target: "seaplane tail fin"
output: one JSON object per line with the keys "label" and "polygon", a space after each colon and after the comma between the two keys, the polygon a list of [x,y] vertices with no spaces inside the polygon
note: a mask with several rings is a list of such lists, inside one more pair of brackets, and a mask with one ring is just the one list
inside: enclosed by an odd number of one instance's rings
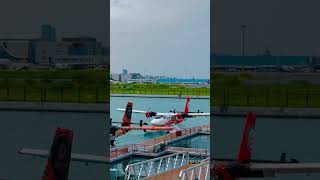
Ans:
{"label": "seaplane tail fin", "polygon": [[188,113],[189,112],[189,108],[190,96],[187,96],[186,102],[184,110],[184,113]]}
{"label": "seaplane tail fin", "polygon": [[55,134],[46,165],[44,173],[42,177],[42,180],[68,180],[69,164],[70,164],[73,135],[73,131],[68,129],[61,128],[57,128],[55,132]]}
{"label": "seaplane tail fin", "polygon": [[243,132],[242,139],[238,156],[238,162],[243,163],[247,163],[250,161],[252,153],[252,146],[251,148],[253,141],[254,131],[256,118],[254,113],[250,112],[248,114],[247,112],[245,124]]}
{"label": "seaplane tail fin", "polygon": [[121,126],[130,126],[131,122],[132,110],[133,104],[132,102],[128,102],[124,113],[122,121]]}

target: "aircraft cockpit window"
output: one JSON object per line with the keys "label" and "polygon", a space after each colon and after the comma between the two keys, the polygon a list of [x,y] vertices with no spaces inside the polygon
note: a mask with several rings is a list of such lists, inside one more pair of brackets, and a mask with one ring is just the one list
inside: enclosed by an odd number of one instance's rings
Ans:
{"label": "aircraft cockpit window", "polygon": [[157,115],[156,114],[155,119],[160,119],[164,116],[162,115]]}

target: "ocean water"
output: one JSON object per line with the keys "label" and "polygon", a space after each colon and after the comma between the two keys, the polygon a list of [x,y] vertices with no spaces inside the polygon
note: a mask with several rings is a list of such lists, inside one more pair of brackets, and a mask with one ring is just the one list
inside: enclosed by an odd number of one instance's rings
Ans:
{"label": "ocean water", "polygon": [[[36,180],[41,179],[44,171],[46,159],[42,158],[37,158],[18,154],[17,152],[22,148],[49,149],[51,145],[54,134],[55,128],[59,126],[69,128],[74,131],[74,137],[72,151],[74,153],[78,153],[100,155],[106,155],[106,138],[107,138],[105,130],[106,118],[106,114],[92,113],[38,112],[30,112],[0,111],[1,126],[0,127],[0,139],[1,143],[0,154],[0,179],[19,180]],[[107,165],[97,164],[92,164],[86,165],[85,163],[75,162],[70,162],[69,179],[74,180],[101,179],[106,179],[107,169]]]}
{"label": "ocean water", "polygon": [[[255,130],[254,141],[252,148],[253,155],[253,159],[276,160],[280,160],[280,156],[282,152],[287,153],[287,160],[294,158],[301,162],[307,162],[320,163],[320,145],[319,141],[320,133],[319,129],[320,127],[320,123],[319,119],[295,119],[273,118],[267,118],[257,117]],[[242,133],[244,122],[244,118],[238,117],[213,117],[212,123],[214,127],[211,137],[211,154],[217,158],[236,158],[238,154]],[[312,174],[308,176],[304,174],[298,175],[290,174],[292,175],[280,175],[275,178],[265,178],[268,179],[273,179],[296,180],[305,179],[307,180],[320,179],[320,174]]]}
{"label": "ocean water", "polygon": [[176,147],[191,148],[202,149],[206,149],[210,150],[210,144],[209,146],[210,139],[210,135],[197,135],[177,141],[169,144],[169,146]]}
{"label": "ocean water", "polygon": [[[159,98],[148,98],[126,97],[110,97],[110,117],[112,117],[114,122],[121,122],[123,114],[124,113],[116,110],[118,108],[125,108],[128,101],[133,102],[133,109],[149,111],[162,112],[168,112],[171,110],[175,109],[178,111],[183,111],[185,105],[186,99]],[[152,132],[134,131],[130,131],[130,132],[116,139],[116,146],[128,145],[129,144],[140,143],[144,141],[149,139],[158,137],[167,134],[167,132]],[[110,165],[111,175],[111,179],[116,179],[116,175],[117,176],[123,177],[124,172],[127,165],[136,162],[142,161],[148,158],[135,157],[131,157],[114,163]],[[199,110],[203,112],[209,112],[210,109],[209,104],[209,100],[199,99],[191,99],[189,106],[189,111],[195,111]],[[190,118],[185,121],[177,126],[181,128],[185,128],[209,124],[209,117],[204,118]],[[150,119],[146,118],[144,114],[140,114],[134,113],[132,116],[132,122],[139,122],[140,120],[144,120],[144,122],[149,123]],[[206,138],[207,142],[202,142],[208,144],[208,138]],[[182,142],[187,143],[186,140]]]}

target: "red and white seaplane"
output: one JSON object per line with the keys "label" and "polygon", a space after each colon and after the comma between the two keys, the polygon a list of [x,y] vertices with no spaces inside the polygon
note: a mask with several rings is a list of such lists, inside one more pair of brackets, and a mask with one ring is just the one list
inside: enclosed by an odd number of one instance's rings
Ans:
{"label": "red and white seaplane", "polygon": [[[200,112],[198,109],[198,112],[189,112],[189,106],[190,98],[188,95],[186,102],[185,107],[183,112],[169,111],[171,112],[166,113],[162,113],[150,111],[132,110],[133,104],[132,102],[128,102],[126,109],[123,109],[119,108],[116,110],[121,111],[125,111],[123,119],[121,123],[121,129],[128,131],[131,130],[155,131],[169,131],[178,130],[179,128],[174,125],[181,123],[187,118],[189,118],[201,116],[210,116],[210,113],[206,113]],[[152,117],[154,118],[150,121],[150,125],[149,125],[141,120],[140,119],[140,123],[131,123],[131,114],[134,113],[143,113],[148,118]],[[131,124],[138,124],[141,126],[131,126]]]}

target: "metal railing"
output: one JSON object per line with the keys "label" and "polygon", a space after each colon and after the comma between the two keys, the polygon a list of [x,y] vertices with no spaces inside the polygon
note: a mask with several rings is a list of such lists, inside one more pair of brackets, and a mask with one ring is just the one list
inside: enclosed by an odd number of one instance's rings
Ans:
{"label": "metal railing", "polygon": [[49,87],[51,86],[43,87],[22,86],[20,87],[0,87],[0,101],[14,101],[37,102],[67,102],[90,103],[105,103],[109,101],[109,95],[108,91],[109,91],[107,86],[96,86],[74,87],[75,86],[67,87],[62,86],[58,87]]}
{"label": "metal railing", "polygon": [[211,101],[214,106],[253,106],[276,107],[320,107],[320,93],[319,89],[313,88],[307,88],[283,87],[279,88],[261,87],[239,87],[231,88],[233,87],[220,88],[216,87],[211,89]]}
{"label": "metal railing", "polygon": [[210,161],[209,161],[202,163],[198,165],[185,169],[180,171],[179,178],[179,180],[209,180],[210,178]]}
{"label": "metal railing", "polygon": [[176,147],[167,147],[167,150],[173,152],[189,152],[191,154],[195,154],[201,156],[208,156],[210,154],[210,150],[201,148],[192,148]]}
{"label": "metal railing", "polygon": [[135,152],[150,153],[154,153],[155,149],[155,147],[151,145],[139,144],[130,144],[132,145],[127,145],[111,149],[110,150],[110,158],[111,160],[115,158],[120,157],[127,154]]}
{"label": "metal railing", "polygon": [[164,143],[168,141],[188,135],[199,132],[199,131],[203,130],[207,130],[211,127],[208,125],[204,125],[202,126],[195,127],[184,129],[182,130],[180,134],[175,132],[176,133],[171,133],[160,137],[158,138],[153,139],[145,141],[144,144],[153,144]]}
{"label": "metal railing", "polygon": [[148,177],[154,176],[172,169],[180,168],[181,167],[189,164],[189,154],[186,152],[182,153],[178,153],[165,156],[136,163],[127,165],[125,172],[126,176],[125,177],[126,180],[133,179],[138,179],[136,180],[142,179]]}

